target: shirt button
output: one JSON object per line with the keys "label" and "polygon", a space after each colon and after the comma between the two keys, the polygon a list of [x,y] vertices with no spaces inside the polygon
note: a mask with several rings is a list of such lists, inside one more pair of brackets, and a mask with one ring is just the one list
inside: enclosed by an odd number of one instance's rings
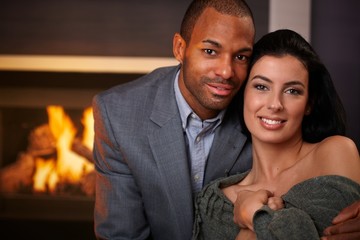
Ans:
{"label": "shirt button", "polygon": [[193,176],[195,177],[194,178],[195,182],[198,182],[200,178],[198,174],[197,174]]}
{"label": "shirt button", "polygon": [[201,138],[199,135],[197,138],[196,136],[196,143],[200,142]]}

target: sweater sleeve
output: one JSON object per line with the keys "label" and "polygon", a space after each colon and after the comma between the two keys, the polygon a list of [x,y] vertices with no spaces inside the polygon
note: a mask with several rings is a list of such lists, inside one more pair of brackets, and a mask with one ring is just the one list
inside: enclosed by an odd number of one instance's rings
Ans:
{"label": "sweater sleeve", "polygon": [[282,198],[285,204],[285,208],[280,210],[274,211],[267,206],[263,207],[256,212],[253,219],[255,231],[259,239],[319,239],[322,234],[324,229],[331,224],[332,219],[344,208],[356,201],[360,199],[360,185],[350,179],[340,176],[329,175],[327,176],[321,176],[306,180],[292,187]]}
{"label": "sweater sleeve", "polygon": [[310,240],[314,239],[318,240],[319,236],[316,228],[312,220],[309,215],[305,212],[299,209],[295,208],[283,209],[277,211],[271,210],[268,206],[264,206],[255,213],[254,218],[254,228],[258,240],[281,240],[286,239],[301,240],[305,239]]}

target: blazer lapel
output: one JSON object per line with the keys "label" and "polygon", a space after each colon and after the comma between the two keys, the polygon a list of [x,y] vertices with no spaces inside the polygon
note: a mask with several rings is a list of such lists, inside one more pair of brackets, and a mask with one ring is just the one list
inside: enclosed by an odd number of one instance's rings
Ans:
{"label": "blazer lapel", "polygon": [[[205,174],[204,185],[217,178],[228,176],[235,164],[239,165],[238,163],[241,152],[245,146],[247,140],[246,136],[242,135],[240,124],[236,117],[235,118],[233,113],[233,117],[222,124],[216,131],[212,147],[207,162]],[[240,164],[240,165],[244,165],[244,169],[248,168],[248,159],[243,159],[244,162]]]}
{"label": "blazer lapel", "polygon": [[179,224],[187,227],[182,229],[192,229],[192,221],[188,221],[193,218],[193,203],[191,183],[189,172],[189,167],[184,135],[175,96],[173,85],[175,76],[177,71],[175,71],[165,77],[170,79],[162,79],[166,82],[159,87],[154,103],[154,107],[150,118],[156,125],[149,136],[149,143],[153,152],[154,157],[159,169],[159,174],[161,175],[162,183],[168,191],[169,202],[173,204],[172,206],[179,221]]}
{"label": "blazer lapel", "polygon": [[[162,180],[162,184],[166,185],[171,202],[175,203],[174,209],[178,211],[177,216],[188,215],[185,219],[187,220],[192,219],[192,192],[189,171],[188,161],[186,152],[185,141],[183,136],[183,132],[181,128],[181,123],[175,120],[173,120],[162,126],[162,128],[155,131],[149,137],[151,147],[155,160],[157,163]],[[177,137],[173,138],[175,134]]]}

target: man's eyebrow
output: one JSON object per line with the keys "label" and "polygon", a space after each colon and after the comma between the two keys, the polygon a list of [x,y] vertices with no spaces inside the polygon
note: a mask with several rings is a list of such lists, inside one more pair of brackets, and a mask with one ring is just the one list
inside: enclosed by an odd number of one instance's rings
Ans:
{"label": "man's eyebrow", "polygon": [[[206,39],[202,41],[202,43],[209,44],[214,46],[218,48],[222,48],[222,45],[220,43],[210,39]],[[246,47],[242,49],[239,49],[238,53],[239,51],[239,53],[242,52],[240,53],[246,52],[250,52],[250,53],[252,52],[252,48],[250,47]]]}
{"label": "man's eyebrow", "polygon": [[206,39],[202,41],[202,43],[214,45],[215,47],[220,48],[223,46],[219,43],[210,39]]}

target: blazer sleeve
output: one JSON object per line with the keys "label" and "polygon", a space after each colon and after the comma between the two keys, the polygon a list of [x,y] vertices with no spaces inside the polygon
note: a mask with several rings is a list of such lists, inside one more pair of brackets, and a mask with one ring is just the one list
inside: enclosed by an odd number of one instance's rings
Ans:
{"label": "blazer sleeve", "polygon": [[95,128],[94,154],[96,173],[96,194],[94,214],[94,226],[97,239],[147,239],[150,234],[150,229],[147,223],[140,194],[133,177],[120,148],[116,143],[111,124],[107,115],[107,107],[103,102],[100,96],[96,96],[93,101]]}

